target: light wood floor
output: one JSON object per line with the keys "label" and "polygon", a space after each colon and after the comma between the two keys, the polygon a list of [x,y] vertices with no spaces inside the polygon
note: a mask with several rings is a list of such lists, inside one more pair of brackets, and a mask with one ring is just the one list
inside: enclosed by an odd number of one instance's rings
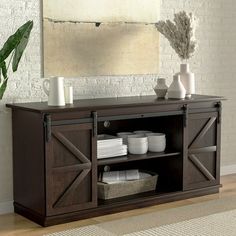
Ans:
{"label": "light wood floor", "polygon": [[34,223],[19,215],[15,214],[0,215],[0,236],[37,236],[42,235],[48,233],[56,232],[77,227],[100,223],[131,216],[133,216],[160,210],[173,208],[177,207],[206,201],[215,199],[224,198],[230,196],[236,195],[236,175],[229,175],[221,178],[221,183],[223,184],[223,188],[221,188],[220,193],[201,197],[164,204],[154,206],[115,214],[102,216],[93,218],[55,226],[44,228]]}

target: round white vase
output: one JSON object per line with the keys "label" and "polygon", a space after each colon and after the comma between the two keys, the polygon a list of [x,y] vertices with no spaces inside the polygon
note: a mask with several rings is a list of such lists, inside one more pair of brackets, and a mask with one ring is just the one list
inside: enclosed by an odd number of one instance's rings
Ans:
{"label": "round white vase", "polygon": [[180,75],[180,79],[186,90],[186,97],[190,98],[192,94],[196,93],[195,92],[195,80],[194,73],[191,73],[189,69],[189,64],[180,64],[180,73],[177,73]]}
{"label": "round white vase", "polygon": [[168,86],[166,84],[166,79],[164,78],[158,78],[157,81],[157,83],[155,87],[154,86],[154,90],[158,98],[165,98],[166,92],[167,94]]}
{"label": "round white vase", "polygon": [[168,90],[168,94],[167,97],[169,98],[180,99],[184,99],[186,95],[186,91],[182,83],[181,82],[179,74],[177,74],[173,76],[173,81]]}

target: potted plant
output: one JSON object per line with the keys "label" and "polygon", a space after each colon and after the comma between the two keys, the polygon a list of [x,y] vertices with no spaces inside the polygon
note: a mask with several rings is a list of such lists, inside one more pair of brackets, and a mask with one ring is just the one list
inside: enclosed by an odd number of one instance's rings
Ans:
{"label": "potted plant", "polygon": [[[28,43],[31,31],[33,27],[33,21],[28,21],[17,30],[14,34],[9,37],[5,43],[0,51],[0,100],[1,100],[7,87],[8,79],[9,79],[8,75],[8,71],[11,63],[12,65],[12,71],[15,72],[17,71],[18,67],[20,61],[24,51]],[[5,61],[8,59],[8,62]]]}
{"label": "potted plant", "polygon": [[170,43],[170,45],[175,51],[181,60],[182,62],[180,66],[180,73],[177,74],[180,75],[180,79],[184,86],[186,90],[186,94],[189,98],[195,91],[195,87],[194,74],[189,71],[189,65],[186,61],[193,56],[197,46],[197,42],[195,38],[195,32],[197,23],[196,19],[192,13],[187,14],[185,11],[181,11],[181,12],[174,14],[174,20],[172,21],[169,20],[157,22],[155,25],[158,31],[166,37]]}

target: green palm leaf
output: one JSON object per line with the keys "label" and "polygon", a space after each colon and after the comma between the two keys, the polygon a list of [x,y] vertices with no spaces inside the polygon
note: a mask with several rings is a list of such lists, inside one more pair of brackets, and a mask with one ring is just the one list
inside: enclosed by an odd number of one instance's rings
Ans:
{"label": "green palm leaf", "polygon": [[12,66],[12,68],[13,72],[17,71],[18,65],[25,49],[28,43],[30,34],[33,27],[33,23],[34,22],[30,21],[26,23],[22,30],[22,34],[21,35],[20,40],[15,50]]}
{"label": "green palm leaf", "polygon": [[4,61],[0,64],[0,68],[4,79],[8,78],[7,77],[7,70],[5,61]]}
{"label": "green palm leaf", "polygon": [[1,100],[7,87],[8,77],[7,80],[6,78],[2,84],[1,83],[0,90],[0,98]]}
{"label": "green palm leaf", "polygon": [[3,46],[3,47],[0,51],[0,63],[2,63],[11,53],[14,49],[17,49],[18,45],[22,44],[22,40],[24,42],[29,39],[29,35],[33,26],[33,21],[28,21],[17,30],[14,34],[9,37]]}
{"label": "green palm leaf", "polygon": [[[3,61],[0,65],[0,80],[2,75],[4,80],[3,81],[3,82],[0,87],[0,98],[1,100],[6,89],[7,85],[8,78],[7,77],[7,70],[5,61]],[[1,79],[0,82],[1,84]]]}
{"label": "green palm leaf", "polygon": [[[24,51],[28,43],[31,31],[33,27],[33,21],[28,21],[17,30],[14,34],[9,37],[3,46],[3,47],[0,51],[0,100],[1,100],[6,89],[8,80],[7,72],[10,64],[12,60],[12,56],[9,61],[9,64],[6,68],[6,65],[5,60],[9,57],[10,53],[13,57],[12,68],[13,72],[17,71],[18,66]],[[3,80],[2,78],[3,75]]]}

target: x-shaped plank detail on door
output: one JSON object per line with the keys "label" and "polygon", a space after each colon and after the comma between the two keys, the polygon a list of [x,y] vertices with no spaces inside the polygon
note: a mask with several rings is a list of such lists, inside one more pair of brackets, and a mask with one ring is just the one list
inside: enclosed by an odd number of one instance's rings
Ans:
{"label": "x-shaped plank detail on door", "polygon": [[[55,208],[60,206],[63,202],[65,198],[69,195],[74,192],[74,191],[80,184],[83,180],[88,174],[91,170],[91,163],[89,159],[81,152],[80,152],[78,148],[71,143],[62,133],[58,132],[53,132],[52,134],[68,151],[81,162],[83,162],[81,164],[77,165],[77,170],[82,170],[69,185],[64,191],[61,195],[56,201],[53,206]],[[66,166],[62,168],[65,169],[69,169],[72,167],[68,166],[69,167]]]}
{"label": "x-shaped plank detail on door", "polygon": [[209,171],[202,163],[197,157],[195,154],[200,153],[211,152],[215,152],[216,150],[216,146],[213,146],[201,148],[193,148],[196,143],[201,139],[204,137],[207,132],[211,127],[215,121],[216,119],[216,117],[211,117],[206,123],[201,130],[196,136],[191,143],[188,148],[188,157],[189,159],[200,172],[209,180],[215,180],[215,178]]}

